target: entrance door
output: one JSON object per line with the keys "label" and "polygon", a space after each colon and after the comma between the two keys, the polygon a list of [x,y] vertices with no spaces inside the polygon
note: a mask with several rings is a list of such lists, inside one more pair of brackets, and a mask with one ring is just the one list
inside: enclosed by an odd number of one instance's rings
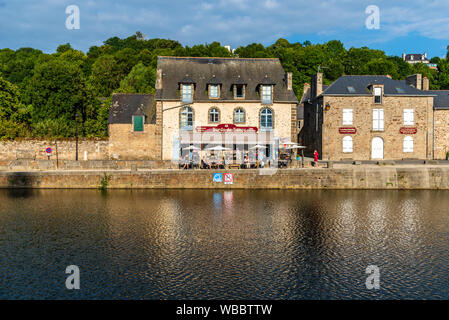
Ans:
{"label": "entrance door", "polygon": [[379,137],[375,137],[372,141],[372,153],[371,158],[374,159],[383,159],[384,157],[384,144],[383,139]]}

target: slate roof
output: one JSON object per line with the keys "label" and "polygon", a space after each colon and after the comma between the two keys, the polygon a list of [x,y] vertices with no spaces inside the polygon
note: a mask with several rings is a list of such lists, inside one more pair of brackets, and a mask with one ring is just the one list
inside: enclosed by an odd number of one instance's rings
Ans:
{"label": "slate roof", "polygon": [[132,115],[145,115],[145,124],[155,123],[155,102],[154,95],[150,94],[132,94],[114,93],[112,97],[111,106],[109,113],[108,122],[110,124],[132,124]]}
{"label": "slate roof", "polygon": [[[369,86],[375,84],[384,84],[384,95],[396,96],[431,96],[435,95],[427,91],[422,91],[408,85],[405,80],[394,80],[386,76],[357,75],[355,76],[343,76],[339,78],[334,82],[325,90],[323,91],[322,95],[343,95],[354,96],[373,95],[369,90]],[[354,91],[352,93],[348,87],[353,87]]]}
{"label": "slate roof", "polygon": [[208,96],[207,85],[215,76],[221,86],[221,95],[220,100],[235,100],[231,89],[233,84],[247,84],[245,100],[260,101],[261,99],[257,91],[260,84],[269,82],[274,84],[274,102],[287,102],[296,103],[298,102],[293,90],[287,90],[285,72],[282,67],[279,59],[228,58],[209,58],[187,57],[158,57],[158,66],[162,71],[162,89],[156,91],[156,100],[180,100],[179,89],[179,83],[186,77],[190,78],[195,85],[194,97],[194,101],[210,101]]}
{"label": "slate roof", "polygon": [[[405,61],[428,61],[424,54],[407,54],[405,57]],[[412,58],[413,56],[413,60]]]}
{"label": "slate roof", "polygon": [[437,110],[449,110],[449,90],[430,90],[429,93],[436,95],[434,99],[434,109]]}

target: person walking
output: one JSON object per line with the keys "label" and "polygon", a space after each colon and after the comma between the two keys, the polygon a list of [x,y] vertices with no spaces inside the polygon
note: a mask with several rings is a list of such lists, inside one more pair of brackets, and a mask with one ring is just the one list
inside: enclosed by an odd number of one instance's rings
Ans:
{"label": "person walking", "polygon": [[314,166],[318,165],[317,164],[319,155],[317,150],[315,148],[314,153]]}

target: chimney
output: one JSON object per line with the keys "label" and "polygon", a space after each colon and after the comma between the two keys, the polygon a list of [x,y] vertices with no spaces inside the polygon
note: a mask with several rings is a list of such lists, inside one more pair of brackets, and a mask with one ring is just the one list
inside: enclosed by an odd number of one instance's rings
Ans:
{"label": "chimney", "polygon": [[402,58],[405,62],[406,58],[406,54],[404,52],[402,55]]}
{"label": "chimney", "polygon": [[388,75],[385,76],[389,78],[392,79],[392,76],[388,74]]}
{"label": "chimney", "polygon": [[408,86],[409,85],[416,88],[417,89],[421,90],[422,88],[422,82],[423,84],[422,78],[422,74],[416,74],[409,76],[406,78],[406,82]]}
{"label": "chimney", "polygon": [[155,88],[156,86],[155,90],[162,89],[162,69],[158,68],[156,71],[156,81]]}
{"label": "chimney", "polygon": [[303,94],[301,99],[301,103],[305,101],[302,99],[305,99],[307,93],[310,89],[310,84],[308,83],[304,83],[303,88]]}
{"label": "chimney", "polygon": [[323,91],[322,86],[323,75],[322,73],[318,73],[314,75],[312,75],[311,80],[311,99],[313,99],[320,95],[322,92]]}
{"label": "chimney", "polygon": [[429,79],[427,77],[423,77],[422,84],[422,90],[427,91],[429,90]]}
{"label": "chimney", "polygon": [[293,73],[289,72],[286,74],[287,86],[287,90],[291,90],[289,91],[293,90],[292,84],[293,86],[292,79],[292,74]]}

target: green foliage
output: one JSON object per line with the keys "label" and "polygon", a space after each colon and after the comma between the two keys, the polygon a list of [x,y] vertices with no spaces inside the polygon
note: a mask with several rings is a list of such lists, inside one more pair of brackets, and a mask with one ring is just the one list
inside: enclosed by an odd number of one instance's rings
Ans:
{"label": "green foliage", "polygon": [[[107,135],[107,118],[113,92],[136,93],[154,93],[157,56],[231,57],[236,56],[244,58],[279,58],[284,69],[293,74],[293,87],[298,99],[302,96],[304,83],[310,82],[311,76],[320,70],[324,75],[324,84],[330,84],[342,75],[370,74],[391,75],[393,79],[402,79],[411,74],[420,73],[429,78],[431,89],[449,89],[449,59],[434,57],[430,61],[438,65],[438,71],[433,70],[422,64],[411,65],[403,61],[401,57],[387,56],[383,51],[370,49],[366,47],[346,49],[340,41],[334,40],[321,44],[314,44],[309,41],[290,43],[287,39],[280,38],[270,46],[254,43],[237,48],[233,54],[218,42],[188,46],[183,46],[177,41],[166,39],[146,39],[140,31],[126,38],[111,37],[99,46],[92,46],[86,54],[73,48],[69,43],[60,45],[53,54],[46,54],[31,48],[23,48],[16,50],[0,49],[0,139],[13,139],[17,137],[74,137],[77,123],[79,136],[88,137],[103,137]],[[75,112],[80,116],[75,123]]]}
{"label": "green foliage", "polygon": [[120,87],[117,92],[128,93],[154,93],[156,74],[155,69],[146,66],[141,62],[134,66],[130,73],[120,82]]}

